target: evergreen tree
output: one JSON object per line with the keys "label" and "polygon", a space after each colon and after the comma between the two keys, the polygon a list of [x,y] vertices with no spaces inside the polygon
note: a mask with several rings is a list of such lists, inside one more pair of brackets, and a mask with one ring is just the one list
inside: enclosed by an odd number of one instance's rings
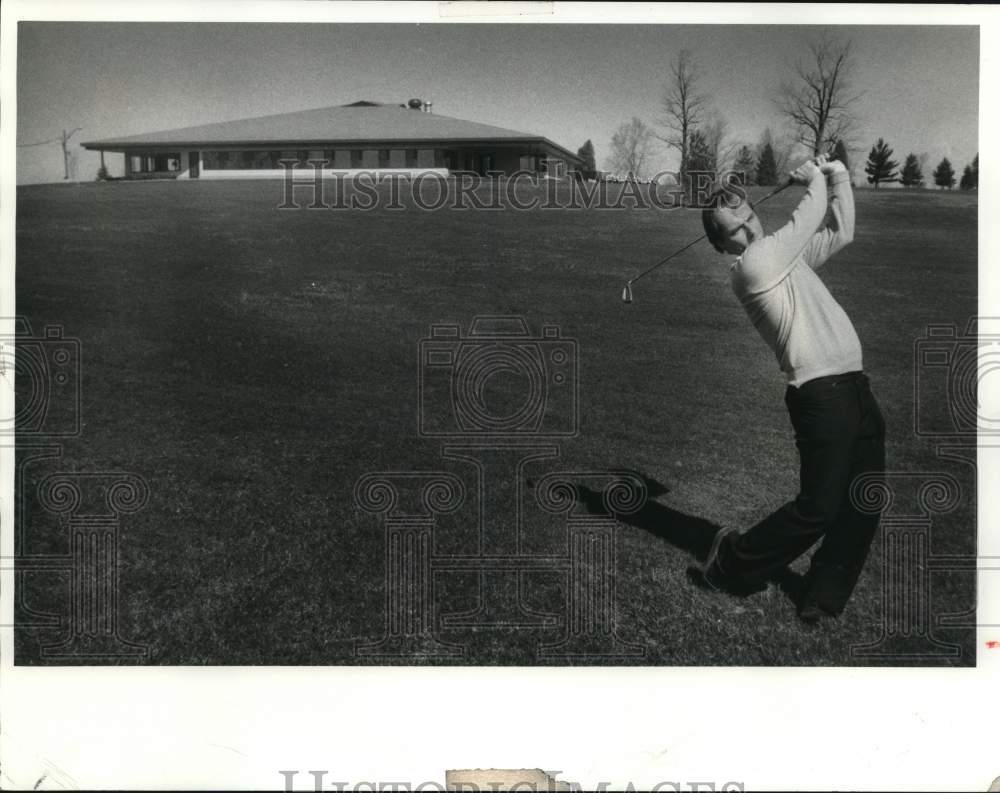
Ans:
{"label": "evergreen tree", "polygon": [[734,174],[733,181],[742,185],[746,185],[753,184],[755,179],[755,163],[753,153],[749,146],[744,145],[740,149],[733,167]]}
{"label": "evergreen tree", "polygon": [[716,165],[713,153],[706,137],[701,130],[695,130],[690,136],[688,148],[688,172],[695,171],[707,173],[714,173]]}
{"label": "evergreen tree", "polygon": [[776,185],[778,180],[776,163],[773,148],[770,142],[766,142],[762,148],[757,162],[756,179],[756,184],[764,186],[772,186]]}
{"label": "evergreen tree", "polygon": [[959,185],[961,190],[969,190],[973,189],[974,185],[973,171],[971,165],[966,165],[963,172]]}
{"label": "evergreen tree", "polygon": [[897,181],[896,174],[898,163],[891,159],[893,152],[881,137],[871,149],[864,171],[869,175],[867,181],[878,189],[879,183]]}
{"label": "evergreen tree", "polygon": [[850,171],[850,165],[846,146],[842,140],[838,139],[834,151],[833,159],[839,161]]}
{"label": "evergreen tree", "polygon": [[594,147],[591,140],[588,139],[578,151],[577,154],[583,161],[583,163],[581,175],[585,178],[596,178],[596,164]]}
{"label": "evergreen tree", "polygon": [[909,153],[907,157],[900,175],[900,180],[904,187],[908,187],[920,186],[923,182],[923,176],[916,153]]}
{"label": "evergreen tree", "polygon": [[944,157],[933,173],[933,177],[936,185],[943,188],[952,189],[955,183],[955,176],[953,168],[947,157]]}
{"label": "evergreen tree", "polygon": [[972,163],[972,169],[973,189],[978,189],[979,169],[978,157],[978,153],[977,153]]}

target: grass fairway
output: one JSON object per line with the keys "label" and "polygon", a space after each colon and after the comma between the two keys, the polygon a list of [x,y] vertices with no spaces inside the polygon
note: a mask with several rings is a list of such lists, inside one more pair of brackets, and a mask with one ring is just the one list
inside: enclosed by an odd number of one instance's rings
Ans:
{"label": "grass fairway", "polygon": [[[134,471],[150,484],[150,504],[122,521],[120,635],[149,647],[149,662],[163,664],[322,664],[387,662],[354,656],[357,642],[376,640],[385,632],[384,533],[380,520],[354,506],[353,485],[369,470],[453,470],[474,489],[468,466],[442,459],[440,443],[417,435],[418,344],[436,321],[470,322],[475,315],[524,315],[536,335],[549,322],[579,344],[579,435],[561,443],[561,458],[531,463],[525,471],[631,469],[648,476],[657,507],[618,529],[617,633],[644,654],[625,661],[590,659],[592,663],[790,665],[908,663],[854,658],[849,647],[878,640],[882,623],[880,538],[847,611],[835,626],[815,631],[799,626],[791,600],[777,587],[743,600],[704,593],[688,585],[684,570],[695,558],[678,536],[718,525],[748,526],[796,494],[797,460],[776,363],[729,290],[726,262],[705,243],[639,283],[631,306],[619,300],[624,280],[702,232],[698,213],[682,211],[278,211],[282,186],[276,182],[124,183],[19,187],[17,211],[17,309],[39,334],[45,324],[59,324],[82,344],[82,434],[63,443],[62,471]],[[975,481],[971,467],[936,458],[932,443],[913,434],[913,346],[929,322],[965,323],[977,310],[976,197],[957,193],[858,191],[856,241],[831,261],[822,276],[852,318],[864,346],[865,364],[888,424],[888,468],[913,473],[948,471],[967,494],[957,510],[934,519],[931,551],[942,554],[975,553]],[[445,638],[467,649],[454,663],[528,664],[557,662],[538,657],[537,645],[558,640],[563,628],[450,628]],[[931,614],[965,612],[975,606],[975,581],[972,573],[934,573]],[[31,574],[21,580],[26,607],[65,613],[66,577]],[[566,541],[560,516],[538,516],[529,492],[524,507],[533,551],[556,554]],[[565,592],[558,576],[527,575],[524,598],[536,610],[558,612]],[[26,548],[33,553],[66,553],[65,533],[27,514]],[[467,550],[477,500],[471,497],[438,536],[445,551]],[[442,575],[443,613],[476,608],[474,578]],[[909,662],[969,665],[975,661],[974,628],[934,627],[935,638],[961,647],[959,658]],[[60,641],[58,629],[24,629],[17,634],[18,663],[43,663],[38,646]],[[767,228],[785,219],[801,193],[790,189],[760,209]],[[502,514],[500,504],[484,503],[486,514]]]}

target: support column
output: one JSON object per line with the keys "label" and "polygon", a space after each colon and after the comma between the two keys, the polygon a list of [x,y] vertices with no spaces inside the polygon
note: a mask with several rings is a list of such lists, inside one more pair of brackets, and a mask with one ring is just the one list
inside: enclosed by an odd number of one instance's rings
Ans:
{"label": "support column", "polygon": [[[49,475],[38,487],[38,499],[44,509],[62,517],[68,525],[70,536],[71,574],[69,629],[67,637],[61,643],[41,646],[42,657],[90,661],[126,659],[141,660],[148,656],[148,647],[127,640],[121,636],[118,621],[119,597],[119,542],[120,516],[140,511],[148,501],[148,488],[142,478],[126,473],[83,474],[66,472]],[[86,503],[94,500],[97,495],[102,500],[104,508],[98,512],[86,511]]]}
{"label": "support column", "polygon": [[[529,628],[556,627],[559,615],[536,613],[524,601],[523,592],[526,576],[526,563],[533,561],[523,553],[521,536],[523,520],[521,506],[522,471],[528,463],[558,457],[559,449],[550,443],[503,446],[491,445],[444,446],[442,456],[447,459],[458,460],[474,466],[477,472],[477,491],[480,499],[475,553],[465,558],[465,571],[474,571],[479,580],[479,597],[476,606],[470,610],[444,614],[441,625],[446,628],[482,628],[486,627]],[[453,569],[462,569],[457,561],[452,561]]]}
{"label": "support column", "polygon": [[[852,485],[850,496],[858,511],[881,515],[882,548],[882,595],[881,636],[871,643],[851,645],[850,652],[853,657],[872,658],[929,658],[957,657],[961,651],[958,645],[941,641],[932,635],[932,606],[930,573],[932,515],[948,513],[958,506],[961,492],[960,484],[952,476],[942,473],[916,474],[888,472],[862,475]],[[905,501],[915,494],[916,508],[906,508]]]}
{"label": "support column", "polygon": [[567,516],[569,568],[566,584],[566,628],[560,641],[540,646],[539,653],[541,657],[586,658],[614,658],[642,656],[646,652],[642,646],[623,641],[617,634],[617,602],[616,598],[617,562],[616,536],[619,516],[636,512],[645,504],[647,495],[644,482],[629,472],[559,472],[545,476],[537,485],[536,496],[540,505],[546,511]]}
{"label": "support column", "polygon": [[455,511],[465,500],[465,490],[460,480],[446,472],[383,472],[367,474],[355,485],[355,504],[363,510],[383,517],[385,536],[385,571],[384,632],[382,638],[373,642],[359,642],[354,649],[357,656],[433,659],[457,658],[463,654],[463,648],[442,641],[436,637],[434,618],[433,575],[431,563],[432,533],[436,515]]}

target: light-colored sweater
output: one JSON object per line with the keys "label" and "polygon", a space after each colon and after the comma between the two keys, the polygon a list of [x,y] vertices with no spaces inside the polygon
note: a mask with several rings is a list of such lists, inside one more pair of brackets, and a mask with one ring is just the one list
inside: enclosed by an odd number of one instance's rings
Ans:
{"label": "light-colored sweater", "polygon": [[830,201],[833,219],[823,228],[819,228],[827,212],[827,189],[825,176],[817,171],[790,222],[774,233],[752,242],[731,268],[731,286],[755,327],[774,352],[789,384],[797,387],[814,378],[862,369],[862,352],[860,342],[851,321],[815,272],[826,260],[852,240],[854,227],[854,205],[848,173],[841,171],[831,177],[832,197]]}

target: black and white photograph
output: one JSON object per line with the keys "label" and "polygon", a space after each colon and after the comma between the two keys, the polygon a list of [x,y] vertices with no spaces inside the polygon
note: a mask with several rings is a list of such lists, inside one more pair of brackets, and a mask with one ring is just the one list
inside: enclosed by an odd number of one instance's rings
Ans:
{"label": "black and white photograph", "polygon": [[[321,791],[391,783],[407,766],[336,762],[341,753],[251,755],[250,744],[221,738],[176,746],[184,774],[151,768],[153,749],[129,755],[141,771],[58,762],[42,746],[9,743],[32,734],[28,680],[121,684],[214,719],[293,713],[286,683],[308,699],[306,680],[329,681],[311,713],[322,724],[335,700],[412,716],[401,692],[480,720],[477,696],[523,693],[522,719],[570,711],[597,731],[568,753],[545,753],[536,725],[511,743],[523,750],[458,752],[413,789],[956,789],[1000,779],[988,742],[968,725],[966,775],[938,767],[917,743],[870,756],[856,775],[828,767],[817,779],[764,771],[799,746],[800,770],[832,763],[877,697],[905,702],[889,687],[955,679],[957,690],[994,694],[999,553],[987,523],[1000,410],[996,407],[1000,308],[990,279],[988,177],[993,8],[509,3],[156,3],[130,13],[117,3],[15,3],[4,13],[2,374],[4,383],[3,690],[26,731],[11,730],[0,785],[38,789],[169,784]],[[653,731],[664,712],[635,718],[628,731],[645,737],[610,756],[586,758],[586,740],[602,743],[607,719],[633,720],[611,689],[619,681],[648,706],[676,707],[701,725],[691,736],[725,754],[736,737],[723,723],[761,744],[714,766],[711,752]],[[282,702],[208,704],[225,686],[260,684]],[[549,787],[445,769],[528,768]],[[432,701],[433,686],[461,679],[485,681]],[[760,735],[757,719],[776,717],[780,734]]]}

